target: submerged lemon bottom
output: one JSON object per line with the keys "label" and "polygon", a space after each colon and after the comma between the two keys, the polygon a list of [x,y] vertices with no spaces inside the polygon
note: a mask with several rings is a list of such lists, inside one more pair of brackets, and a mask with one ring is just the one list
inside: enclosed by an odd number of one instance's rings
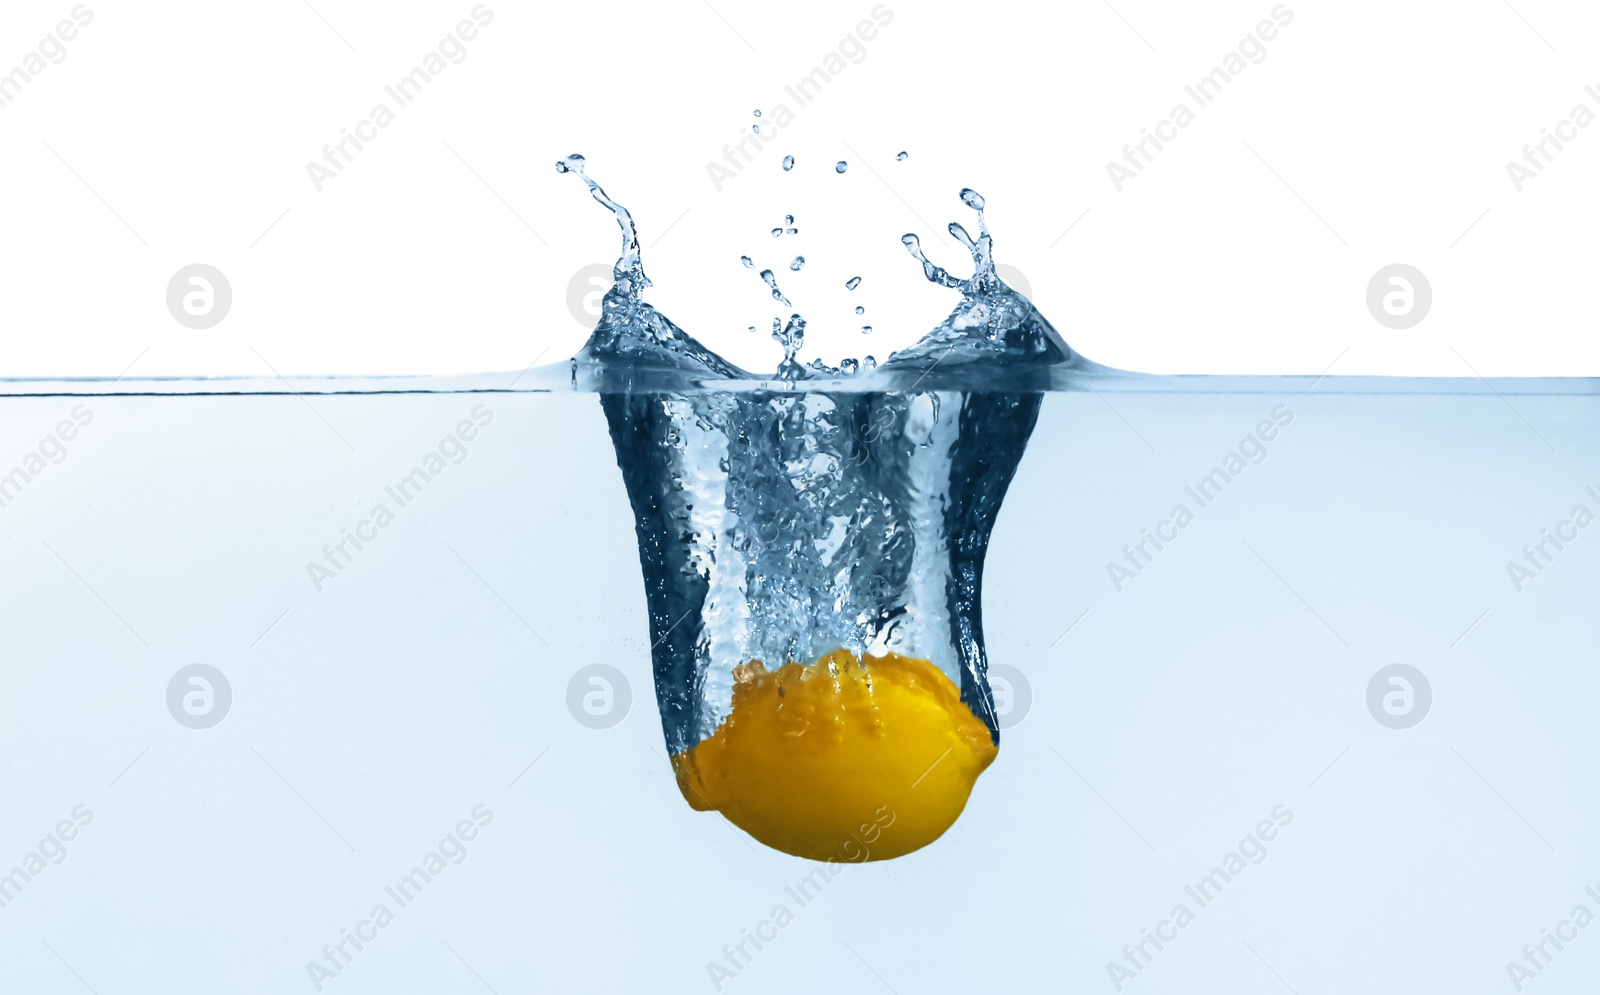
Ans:
{"label": "submerged lemon bottom", "polygon": [[695,810],[715,810],[768,846],[807,859],[857,861],[888,859],[910,853],[938,839],[962,812],[976,779],[998,754],[989,730],[960,699],[959,688],[930,661],[893,654],[862,659],[841,648],[810,664],[787,663],[774,672],[757,660],[735,668],[731,713],[713,735],[672,758],[681,792]]}

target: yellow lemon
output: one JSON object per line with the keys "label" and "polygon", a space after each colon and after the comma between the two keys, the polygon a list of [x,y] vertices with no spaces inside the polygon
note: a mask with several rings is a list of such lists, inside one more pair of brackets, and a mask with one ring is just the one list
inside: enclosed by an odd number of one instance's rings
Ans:
{"label": "yellow lemon", "polygon": [[860,659],[842,648],[806,666],[791,662],[772,672],[759,660],[735,668],[731,713],[712,736],[672,758],[679,785],[688,803],[697,810],[715,810],[768,846],[807,859],[857,861],[896,858],[937,840],[962,812],[976,779],[998,754],[989,730],[960,699],[959,688],[929,661],[895,654]]}

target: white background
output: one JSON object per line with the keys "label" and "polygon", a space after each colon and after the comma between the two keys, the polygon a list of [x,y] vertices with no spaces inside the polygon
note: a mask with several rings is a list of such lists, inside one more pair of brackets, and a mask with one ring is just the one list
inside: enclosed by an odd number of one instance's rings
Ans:
{"label": "white background", "polygon": [[[1600,127],[1590,127],[1519,194],[1505,169],[1600,83],[1593,7],[1542,0],[1415,4],[1289,2],[1294,22],[1120,194],[1106,169],[1271,12],[1273,3],[886,4],[893,18],[814,103],[798,110],[783,90],[813,70],[874,7],[864,0],[797,5],[689,1],[609,6],[489,3],[494,18],[451,65],[319,194],[306,169],[472,11],[472,2],[165,3],[88,6],[95,19],[0,115],[5,194],[0,200],[0,374],[25,376],[198,374],[447,373],[523,367],[568,356],[587,335],[566,301],[574,273],[616,255],[615,226],[552,161],[574,150],[641,222],[654,303],[706,343],[755,369],[773,368],[778,347],[742,330],[780,313],[739,254],[779,268],[798,252],[812,264],[782,283],[814,329],[804,357],[886,352],[916,339],[954,303],[950,292],[926,286],[897,239],[912,230],[959,273],[964,255],[939,229],[966,214],[954,194],[968,184],[987,196],[1000,259],[1023,273],[1041,310],[1090,359],[1153,372],[1595,375],[1592,227]],[[232,312],[212,330],[187,330],[166,312],[164,289],[178,268],[199,261],[221,268],[234,287]],[[1433,283],[1434,309],[1417,328],[1393,332],[1367,314],[1364,288],[1381,265],[1415,264]],[[0,9],[0,68],[19,64],[74,4],[13,0]],[[706,170],[754,119],[788,102],[796,118],[744,173],[717,192]],[[775,242],[765,232],[791,212],[802,234]],[[848,300],[838,284],[856,273],[867,279]]]}

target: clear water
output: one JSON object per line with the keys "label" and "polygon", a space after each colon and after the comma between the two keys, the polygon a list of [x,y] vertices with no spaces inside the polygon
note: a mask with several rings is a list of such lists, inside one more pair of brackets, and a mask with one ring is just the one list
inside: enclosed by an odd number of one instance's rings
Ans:
{"label": "clear water", "polygon": [[[987,381],[963,358],[1009,360],[957,328],[1044,329],[998,290],[935,333],[949,356],[916,378],[896,357],[854,374],[787,363],[783,374],[753,375],[697,351],[463,378],[272,381],[8,381],[0,405],[0,470],[25,469],[4,491],[0,756],[0,870],[18,864],[80,804],[94,816],[0,911],[0,953],[16,991],[119,990],[313,990],[306,966],[386,903],[395,915],[324,990],[374,992],[538,985],[560,990],[711,991],[707,967],[782,906],[794,916],[724,991],[1115,990],[1107,968],[1185,903],[1195,916],[1124,985],[1126,991],[1260,990],[1337,991],[1506,990],[1509,963],[1590,898],[1600,827],[1592,738],[1600,542],[1574,511],[1600,512],[1600,384],[1593,380],[1146,377],[1098,367],[1067,351]],[[869,504],[867,480],[933,481],[881,510],[884,533],[918,537],[939,487],[981,510],[997,489],[954,468],[968,408],[1007,415],[1004,398],[1037,405],[1031,436],[986,447],[1019,456],[983,553],[982,644],[1003,751],[944,840],[911,858],[829,872],[762,848],[681,803],[665,755],[697,726],[649,708],[660,611],[640,565],[638,518],[614,441],[684,425],[725,440],[747,426],[863,461],[815,502],[795,493],[767,528],[811,530]],[[806,607],[805,621],[706,637],[763,641],[762,652],[805,653],[805,639],[944,638],[948,626]],[[165,699],[173,673],[196,662],[218,667],[233,690],[226,720],[202,731],[175,722]],[[1393,663],[1417,667],[1432,690],[1420,724],[1392,729],[1367,704],[1372,678]],[[386,893],[481,804],[493,819],[403,908]],[[600,729],[569,707],[575,678],[597,662],[617,668],[632,698]],[[847,609],[893,604],[902,560],[940,547],[932,537],[914,552],[886,544],[882,569],[841,581]],[[1280,807],[1292,816],[1204,908],[1187,894]],[[1585,992],[1597,977],[1587,929],[1546,965],[1534,991]],[[712,476],[787,452],[778,444],[680,464]],[[682,712],[703,722],[717,697],[691,686]],[[752,603],[775,612],[795,591],[777,583]],[[670,321],[640,310],[642,325],[677,343]],[[850,561],[805,549],[806,572]],[[947,667],[968,666],[955,639]]]}
{"label": "clear water", "polygon": [[[361,920],[478,803],[496,819],[326,990],[365,992],[466,989],[475,984],[445,942],[503,993],[529,978],[562,990],[711,991],[705,965],[783,904],[797,917],[724,991],[874,990],[847,941],[900,992],[1008,982],[1011,991],[1111,990],[1105,964],[1162,919],[1278,803],[1296,818],[1127,991],[1274,990],[1246,940],[1300,991],[1500,990],[1507,960],[1570,912],[1594,878],[1600,779],[1587,749],[1600,682],[1593,661],[1600,545],[1589,528],[1518,594],[1505,566],[1599,487],[1600,403],[1585,395],[1506,395],[1556,454],[1492,393],[1343,393],[1335,379],[1262,392],[1050,390],[993,530],[985,567],[983,618],[988,660],[1028,681],[1031,703],[957,824],[926,854],[850,868],[803,908],[787,893],[817,867],[752,844],[678,797],[652,701],[651,624],[629,504],[599,399],[573,391],[309,396],[166,396],[89,397],[94,420],[6,508],[0,611],[7,634],[0,841],[8,869],[79,803],[96,819],[0,916],[0,948],[17,991],[70,991],[75,982],[41,943],[52,945],[99,990],[311,990],[304,965]],[[1106,569],[1174,506],[1281,403],[1295,420],[1118,594]],[[232,713],[209,731],[180,727],[164,704],[169,678],[194,662],[216,665],[233,684]],[[1433,684],[1432,713],[1412,730],[1383,728],[1366,709],[1368,680],[1391,663],[1416,665]],[[605,730],[580,725],[566,705],[575,674],[596,662],[619,668],[633,691],[623,722]],[[0,446],[15,463],[82,399],[24,396],[0,401]],[[495,417],[404,509],[386,495],[482,403]],[[306,567],[382,502],[396,515],[319,594]],[[1582,992],[1593,978],[1579,943],[1540,979],[1540,991]],[[952,927],[984,957],[946,955]]]}

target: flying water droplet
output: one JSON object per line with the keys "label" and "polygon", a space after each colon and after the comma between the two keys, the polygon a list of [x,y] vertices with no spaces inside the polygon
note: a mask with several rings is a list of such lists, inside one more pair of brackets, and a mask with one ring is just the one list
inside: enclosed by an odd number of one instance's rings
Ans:
{"label": "flying water droplet", "polygon": [[786,234],[790,234],[792,235],[798,233],[798,228],[791,227],[786,229]]}
{"label": "flying water droplet", "polygon": [[753,268],[753,262],[750,256],[741,256],[740,260],[743,266],[748,269]]}
{"label": "flying water droplet", "polygon": [[792,226],[794,223],[794,217],[791,213],[785,216],[785,224]]}
{"label": "flying water droplet", "polygon": [[796,255],[789,265],[789,268],[793,271],[800,271],[804,266],[806,262],[804,255]]}
{"label": "flying water droplet", "polygon": [[791,155],[786,155],[782,161],[782,167],[784,171],[790,171],[794,164],[794,157]]}
{"label": "flying water droplet", "polygon": [[752,115],[758,118],[762,116],[762,111],[759,109],[755,109]]}
{"label": "flying water droplet", "polygon": [[859,361],[853,358],[844,358],[840,364],[840,372],[846,375],[853,375],[859,370]]}
{"label": "flying water droplet", "polygon": [[772,270],[768,269],[760,271],[760,276],[764,280],[771,290],[773,299],[778,301],[786,306],[792,306],[791,302],[783,295],[776,282],[775,276]]}
{"label": "flying water droplet", "polygon": [[751,125],[753,133],[760,134],[761,130],[759,124],[755,124]]}
{"label": "flying water droplet", "polygon": [[902,151],[897,154],[896,159],[898,161],[904,161],[908,158],[908,154],[906,151]]}
{"label": "flying water droplet", "polygon": [[863,306],[857,306],[855,309],[855,314],[860,315],[864,313],[865,309]]}
{"label": "flying water droplet", "polygon": [[851,278],[846,282],[845,286],[847,290],[853,290],[861,283],[861,276],[856,276]]}
{"label": "flying water droplet", "polygon": [[863,325],[862,328],[862,334],[871,334],[873,329],[871,325]]}
{"label": "flying water droplet", "polygon": [[773,228],[771,231],[771,235],[775,238],[780,236],[784,233],[782,228]]}
{"label": "flying water droplet", "polygon": [[846,172],[848,168],[848,163],[842,160],[837,162],[835,166],[836,172],[841,174]]}

